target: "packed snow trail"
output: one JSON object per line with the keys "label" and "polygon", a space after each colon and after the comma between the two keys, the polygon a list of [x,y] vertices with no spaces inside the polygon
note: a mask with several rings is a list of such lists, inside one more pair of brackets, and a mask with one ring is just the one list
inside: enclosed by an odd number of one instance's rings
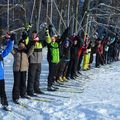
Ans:
{"label": "packed snow trail", "polygon": [[[12,99],[13,76],[12,69],[12,65],[13,59],[12,55],[9,55],[5,60],[5,69],[6,87],[6,91],[8,98],[8,100],[12,110],[12,112],[6,112],[1,109],[0,110],[0,120],[120,120],[120,76],[119,78],[120,70],[120,61],[116,62],[113,63],[109,65],[103,66],[100,68],[94,68],[88,71],[82,71],[83,76],[82,74],[77,80],[69,80],[71,81],[65,83],[58,91],[54,92],[49,92],[46,90],[47,86],[47,81],[48,67],[47,62],[45,57],[43,61],[43,62],[41,78],[40,82],[41,88],[46,94],[44,95],[39,95],[39,97],[34,99],[38,99],[39,100],[25,99],[21,99],[20,101],[23,105],[24,106],[16,105],[11,101]],[[82,90],[84,90],[80,93],[78,92]]]}

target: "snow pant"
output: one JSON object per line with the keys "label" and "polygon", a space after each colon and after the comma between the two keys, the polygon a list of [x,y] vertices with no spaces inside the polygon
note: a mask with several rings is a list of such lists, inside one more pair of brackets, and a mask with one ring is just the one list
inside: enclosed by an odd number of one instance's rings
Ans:
{"label": "snow pant", "polygon": [[109,61],[110,62],[112,62],[114,59],[114,48],[111,46],[110,46],[108,51]]}
{"label": "snow pant", "polygon": [[26,71],[20,72],[22,71],[14,71],[14,83],[13,87],[12,96],[13,100],[19,99],[19,96],[24,97],[26,94]]}
{"label": "snow pant", "polygon": [[101,65],[104,65],[105,63],[105,58],[103,53],[101,56],[100,54],[100,59]]}
{"label": "snow pant", "polygon": [[67,73],[67,77],[72,77],[76,76],[77,69],[78,63],[78,59],[74,59],[70,60],[68,67]]}
{"label": "snow pant", "polygon": [[93,63],[94,59],[94,55],[96,52],[96,51],[95,47],[92,47],[91,50],[90,59],[89,64],[91,65]]}
{"label": "snow pant", "polygon": [[51,87],[56,79],[57,75],[57,72],[59,67],[59,63],[55,63],[49,62],[49,69],[48,82],[48,87]]}
{"label": "snow pant", "polygon": [[99,53],[96,53],[96,62],[95,66],[98,67],[100,66],[100,57]]}
{"label": "snow pant", "polygon": [[101,63],[101,57],[99,53],[96,53],[96,62],[95,67],[99,67]]}
{"label": "snow pant", "polygon": [[65,76],[66,78],[68,66],[69,65],[69,61],[65,61],[64,66],[63,72],[63,76]]}
{"label": "snow pant", "polygon": [[77,72],[78,71],[82,70],[81,69],[81,65],[83,58],[84,52],[82,52],[78,60]]}
{"label": "snow pant", "polygon": [[90,55],[90,59],[89,64],[92,64],[94,59],[94,57],[92,53]]}
{"label": "snow pant", "polygon": [[27,90],[27,94],[29,95],[30,94],[34,94],[32,93],[36,92],[40,91],[39,85],[40,87],[39,83],[41,70],[41,63],[31,63],[29,64],[28,77]]}
{"label": "snow pant", "polygon": [[119,57],[119,49],[117,47],[115,50],[115,61],[118,61]]}
{"label": "snow pant", "polygon": [[108,52],[106,50],[104,54],[105,58],[105,64],[108,64],[109,56],[108,57]]}
{"label": "snow pant", "polygon": [[90,62],[88,63],[92,64],[94,59],[94,53],[95,52],[91,51],[90,58]]}
{"label": "snow pant", "polygon": [[81,69],[81,65],[83,57],[84,52],[82,48],[80,48],[78,52],[78,62],[77,71],[79,72]]}
{"label": "snow pant", "polygon": [[117,53],[116,58],[117,62],[119,59],[119,49],[117,49]]}
{"label": "snow pant", "polygon": [[113,60],[116,61],[117,59],[117,48],[114,48],[113,51]]}
{"label": "snow pant", "polygon": [[90,61],[90,53],[88,51],[85,55],[84,53],[83,66],[83,70],[88,70],[90,67],[90,63],[89,65]]}
{"label": "snow pant", "polygon": [[1,103],[3,105],[8,105],[8,103],[5,91],[5,81],[4,80],[0,80],[0,91]]}
{"label": "snow pant", "polygon": [[108,62],[109,64],[112,60],[111,53],[111,48],[109,48],[108,53]]}
{"label": "snow pant", "polygon": [[70,62],[63,60],[61,60],[59,64],[59,68],[57,73],[59,74],[57,75],[58,77],[63,76],[67,77],[66,76],[68,67],[68,63]]}

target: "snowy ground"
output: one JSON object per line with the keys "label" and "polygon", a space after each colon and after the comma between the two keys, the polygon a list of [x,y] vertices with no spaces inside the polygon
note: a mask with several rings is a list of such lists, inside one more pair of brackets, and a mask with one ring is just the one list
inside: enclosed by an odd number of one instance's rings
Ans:
{"label": "snowy ground", "polygon": [[33,100],[21,99],[20,101],[25,105],[23,106],[25,107],[16,105],[11,101],[12,99],[11,94],[13,83],[12,63],[13,59],[11,54],[5,60],[5,70],[6,86],[6,90],[8,98],[8,100],[13,112],[6,112],[1,109],[0,112],[0,120],[120,120],[120,76],[119,78],[120,72],[120,61],[118,62],[113,63],[109,65],[103,66],[100,68],[95,68],[88,71],[81,71],[83,72],[81,73],[85,75],[80,76],[77,80],[71,80],[68,82],[62,87],[60,87],[60,90],[56,92],[47,92],[46,90],[47,80],[48,66],[46,61],[44,57],[41,77],[40,84],[41,82],[41,87],[45,93],[48,93],[48,95],[40,95],[40,97]]}

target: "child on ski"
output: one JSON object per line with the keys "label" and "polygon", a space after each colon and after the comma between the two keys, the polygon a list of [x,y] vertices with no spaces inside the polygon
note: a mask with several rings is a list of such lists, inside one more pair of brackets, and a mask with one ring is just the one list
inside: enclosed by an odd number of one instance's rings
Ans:
{"label": "child on ski", "polygon": [[84,32],[82,32],[79,40],[79,44],[78,55],[78,59],[77,72],[78,74],[82,74],[80,73],[81,69],[81,65],[84,55],[84,49],[85,51],[84,42]]}
{"label": "child on ski", "polygon": [[49,69],[48,82],[48,86],[47,90],[50,91],[56,91],[57,90],[53,85],[57,78],[57,73],[58,69],[59,65],[58,67],[60,60],[60,53],[59,49],[60,41],[57,37],[58,36],[53,36],[51,37],[49,33],[49,30],[46,30],[46,42],[48,49],[47,58],[49,65]]}
{"label": "child on ski", "polygon": [[67,38],[63,41],[65,42],[62,42],[60,49],[61,53],[60,51],[61,55],[60,56],[61,61],[60,59],[60,65],[58,73],[58,79],[59,77],[58,81],[62,82],[67,81],[67,77],[66,79],[67,75],[67,72],[68,66],[70,59],[70,50],[71,44],[69,38]]}
{"label": "child on ski", "polygon": [[90,61],[91,48],[91,44],[90,39],[88,35],[85,35],[87,36],[83,39],[85,39],[84,42],[85,45],[84,46],[85,48],[83,62],[83,70],[89,70],[90,68],[90,63],[89,65]]}
{"label": "child on ski", "polygon": [[7,46],[2,52],[1,54],[0,52],[0,91],[1,103],[3,107],[3,109],[9,111],[10,109],[8,106],[7,95],[6,97],[5,86],[4,71],[4,65],[3,61],[4,57],[5,57],[12,51],[14,43],[15,38],[15,34],[12,33],[11,36],[8,32],[6,36],[7,40]]}
{"label": "child on ski", "polygon": [[14,57],[13,69],[14,77],[14,82],[12,94],[13,101],[14,103],[19,104],[19,102],[18,102],[20,95],[21,97],[22,98],[28,98],[27,94],[26,93],[26,72],[27,74],[29,64],[28,57],[33,53],[34,49],[34,43],[30,46],[31,47],[27,49],[26,45],[25,40],[21,39],[19,42],[18,47],[17,49],[14,49],[12,53]]}
{"label": "child on ski", "polygon": [[67,74],[67,78],[70,79],[76,79],[76,77],[78,77],[77,73],[78,59],[78,52],[79,46],[78,42],[79,40],[78,36],[74,35],[71,37],[72,45],[70,51],[70,61],[68,67]]}

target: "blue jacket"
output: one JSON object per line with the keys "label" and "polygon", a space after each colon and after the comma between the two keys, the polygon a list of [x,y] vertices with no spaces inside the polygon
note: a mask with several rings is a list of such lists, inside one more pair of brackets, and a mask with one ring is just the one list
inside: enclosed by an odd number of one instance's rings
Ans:
{"label": "blue jacket", "polygon": [[[7,46],[0,55],[1,55],[2,58],[6,57],[12,50],[13,48],[14,42],[10,40],[9,40],[7,44]],[[4,66],[3,61],[0,61],[0,80],[4,80]]]}

